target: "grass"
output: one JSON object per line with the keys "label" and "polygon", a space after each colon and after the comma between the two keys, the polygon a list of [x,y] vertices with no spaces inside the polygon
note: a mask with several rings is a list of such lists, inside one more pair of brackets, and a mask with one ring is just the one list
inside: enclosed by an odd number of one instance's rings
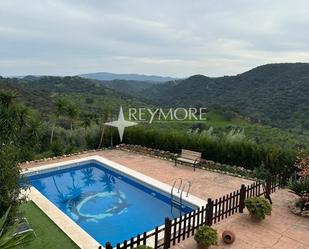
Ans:
{"label": "grass", "polygon": [[20,249],[76,249],[80,248],[56,226],[37,206],[32,202],[28,202],[21,205],[20,209],[24,217],[28,219],[30,225],[37,235],[32,241],[15,248]]}

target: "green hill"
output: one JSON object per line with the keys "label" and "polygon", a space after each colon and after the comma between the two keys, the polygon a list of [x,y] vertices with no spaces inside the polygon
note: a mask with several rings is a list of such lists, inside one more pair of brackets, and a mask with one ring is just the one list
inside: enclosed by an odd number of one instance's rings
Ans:
{"label": "green hill", "polygon": [[211,78],[201,75],[196,75],[181,81],[152,86],[152,87],[143,91],[143,96],[148,98],[156,104],[160,104],[166,106],[188,106],[203,105],[214,111],[222,108],[236,111],[254,121],[300,132],[302,132],[309,129],[309,63],[298,63],[292,64],[288,63],[286,64],[272,64],[261,66],[244,73],[234,76],[228,76],[215,78]]}
{"label": "green hill", "polygon": [[119,110],[119,106],[122,105],[125,107],[130,106],[145,106],[146,104],[136,98],[126,94],[118,92],[106,86],[99,81],[86,79],[75,76],[76,77],[65,77],[43,76],[41,77],[26,77],[21,79],[13,78],[4,78],[0,77],[0,89],[13,90],[17,95],[18,100],[40,111],[45,117],[53,108],[55,99],[60,96],[76,103],[81,110],[96,113],[102,112],[106,108],[113,110]]}

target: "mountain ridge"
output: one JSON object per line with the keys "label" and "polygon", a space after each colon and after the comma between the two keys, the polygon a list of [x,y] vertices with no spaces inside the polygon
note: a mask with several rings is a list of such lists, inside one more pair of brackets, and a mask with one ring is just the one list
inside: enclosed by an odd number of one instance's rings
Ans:
{"label": "mountain ridge", "polygon": [[309,63],[279,63],[277,64],[266,64],[234,76],[226,76],[213,78],[202,75],[194,75],[175,84],[167,83],[152,86],[141,93],[145,98],[150,99],[153,103],[168,107],[174,106],[183,107],[188,107],[200,105],[215,109],[219,106],[225,108],[234,110],[258,122],[262,122],[283,128],[294,128],[300,131],[304,129],[309,130]]}
{"label": "mountain ridge", "polygon": [[91,73],[81,74],[77,75],[83,78],[85,78],[99,80],[105,81],[120,80],[140,81],[147,82],[157,83],[161,83],[174,80],[178,80],[175,78],[167,76],[147,75],[143,74],[118,74],[106,72],[97,72],[95,73]]}

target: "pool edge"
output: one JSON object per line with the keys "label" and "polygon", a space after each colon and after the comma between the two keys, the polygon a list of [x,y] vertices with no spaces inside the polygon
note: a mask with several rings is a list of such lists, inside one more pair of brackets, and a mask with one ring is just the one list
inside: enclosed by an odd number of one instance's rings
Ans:
{"label": "pool edge", "polygon": [[[81,248],[86,249],[91,249],[98,248],[101,244],[98,242],[90,235],[58,208],[35,188],[31,187],[29,196],[32,201],[75,243]],[[109,168],[134,180],[139,182],[144,185],[169,196],[171,190],[171,186],[127,167],[98,155],[92,156],[55,163],[47,164],[28,169],[22,171],[22,174],[34,173],[56,168],[57,169],[70,165],[73,167],[85,162],[94,161],[99,162],[100,166]],[[183,196],[183,201],[192,205],[192,206],[201,207],[207,202],[190,194],[187,196]],[[177,193],[173,194],[178,198],[181,196]],[[69,229],[73,226],[73,231]],[[100,165],[101,162],[104,165]],[[148,234],[150,231],[147,231]],[[163,225],[159,227],[165,226]]]}

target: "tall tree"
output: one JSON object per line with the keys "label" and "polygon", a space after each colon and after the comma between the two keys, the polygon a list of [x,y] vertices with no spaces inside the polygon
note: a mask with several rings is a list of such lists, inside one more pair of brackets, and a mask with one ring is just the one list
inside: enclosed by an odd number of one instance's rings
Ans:
{"label": "tall tree", "polygon": [[92,126],[91,125],[92,119],[92,114],[88,113],[82,113],[81,116],[82,125],[84,128],[86,133],[88,127]]}
{"label": "tall tree", "polygon": [[102,147],[105,130],[105,126],[104,123],[108,121],[111,117],[111,113],[112,113],[110,109],[109,108],[105,108],[107,109],[98,117],[97,122],[99,124],[100,128],[100,138],[98,146],[98,149]]}
{"label": "tall tree", "polygon": [[64,99],[60,98],[59,97],[56,101],[55,106],[56,107],[54,112],[53,115],[50,116],[52,121],[52,127],[50,139],[50,144],[54,143],[53,142],[54,134],[54,132],[56,125],[57,122],[60,117],[61,116],[65,115],[66,111],[66,101]]}
{"label": "tall tree", "polygon": [[78,117],[78,109],[76,105],[74,103],[70,102],[68,103],[67,104],[66,109],[66,113],[68,117],[70,120],[70,128],[72,132],[73,129],[73,124],[74,120]]}
{"label": "tall tree", "polygon": [[[18,166],[18,162],[20,154],[20,148],[19,144],[21,140],[21,135],[20,130],[27,124],[23,123],[24,124],[19,123],[18,117],[23,114],[19,113],[20,109],[15,107],[13,100],[15,99],[10,97],[11,95],[1,91],[0,112],[0,123],[1,127],[0,132],[0,217],[4,215],[7,210],[11,207],[9,218],[11,221],[17,210],[18,205],[21,201],[20,194],[21,189],[20,186],[20,167]],[[20,124],[21,128],[19,129]]]}

